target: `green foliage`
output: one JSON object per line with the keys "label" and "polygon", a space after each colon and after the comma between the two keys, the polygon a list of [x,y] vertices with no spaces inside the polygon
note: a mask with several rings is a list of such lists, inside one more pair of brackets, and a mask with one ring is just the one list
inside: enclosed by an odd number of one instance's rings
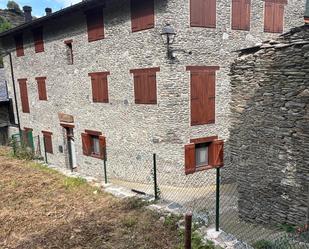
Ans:
{"label": "green foliage", "polygon": [[254,243],[253,246],[256,249],[286,249],[295,248],[297,242],[293,241],[287,237],[283,237],[276,240],[275,241],[261,240]]}
{"label": "green foliage", "polygon": [[77,187],[83,186],[88,183],[87,182],[84,178],[78,177],[66,177],[64,180],[64,186],[68,189],[76,188]]}
{"label": "green foliage", "polygon": [[124,202],[124,205],[125,209],[131,210],[134,209],[139,209],[143,207],[147,204],[147,202],[139,198],[135,197],[129,197],[131,198],[126,198]]}
{"label": "green foliage", "polygon": [[123,217],[122,223],[125,227],[129,228],[134,227],[137,223],[137,219],[134,217],[125,217],[124,219]]}
{"label": "green foliage", "polygon": [[165,217],[164,224],[166,226],[170,228],[171,229],[177,229],[177,223],[181,218],[182,217],[174,214],[172,214],[170,215]]}
{"label": "green foliage", "polygon": [[271,241],[265,240],[260,240],[256,242],[253,245],[254,248],[257,249],[272,249],[272,245],[273,245]]}
{"label": "green foliage", "polygon": [[17,13],[22,13],[22,12],[18,4],[14,1],[8,1],[7,6],[8,9],[13,10]]}
{"label": "green foliage", "polygon": [[296,231],[296,226],[294,225],[288,224],[284,223],[286,224],[281,224],[278,226],[280,230],[282,230],[288,233],[295,233]]}
{"label": "green foliage", "polygon": [[23,143],[18,142],[14,137],[9,143],[10,147],[11,145],[13,149],[13,157],[22,160],[33,160],[34,158],[34,153],[32,149],[27,146]]}
{"label": "green foliage", "polygon": [[52,174],[59,174],[59,172],[54,169],[52,169],[46,166],[39,163],[31,163],[31,165],[30,166],[41,171]]}

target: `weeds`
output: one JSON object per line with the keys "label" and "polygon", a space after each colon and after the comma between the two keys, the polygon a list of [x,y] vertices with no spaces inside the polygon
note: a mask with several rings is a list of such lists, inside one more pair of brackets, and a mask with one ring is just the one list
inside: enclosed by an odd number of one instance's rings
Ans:
{"label": "weeds", "polygon": [[[201,236],[199,232],[195,231],[192,232],[191,245],[192,249],[219,249],[222,247],[215,246],[213,242],[208,240],[205,243],[202,236]],[[183,249],[184,247],[184,230],[179,231],[179,235],[181,242],[177,248],[178,249]]]}
{"label": "weeds", "polygon": [[137,219],[134,217],[125,217],[122,221],[122,223],[125,227],[129,228],[134,227],[137,223]]}
{"label": "weeds", "polygon": [[131,198],[126,198],[124,201],[124,208],[130,210],[136,209],[140,209],[148,204],[147,203],[147,202],[139,198],[135,197],[129,197]]}
{"label": "weeds", "polygon": [[84,178],[78,177],[66,177],[64,180],[64,185],[66,189],[70,189],[75,188],[82,186],[83,186],[88,183],[87,182]]}

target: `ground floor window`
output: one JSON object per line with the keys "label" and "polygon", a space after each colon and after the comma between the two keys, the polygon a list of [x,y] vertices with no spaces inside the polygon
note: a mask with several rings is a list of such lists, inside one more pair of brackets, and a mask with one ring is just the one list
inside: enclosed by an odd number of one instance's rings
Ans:
{"label": "ground floor window", "polygon": [[52,137],[52,133],[47,131],[42,131],[43,135],[43,139],[45,150],[48,153],[53,154],[53,150]]}
{"label": "ground floor window", "polygon": [[106,139],[102,134],[101,132],[89,130],[85,130],[85,133],[82,133],[83,155],[89,156],[97,158],[104,159],[106,152]]}

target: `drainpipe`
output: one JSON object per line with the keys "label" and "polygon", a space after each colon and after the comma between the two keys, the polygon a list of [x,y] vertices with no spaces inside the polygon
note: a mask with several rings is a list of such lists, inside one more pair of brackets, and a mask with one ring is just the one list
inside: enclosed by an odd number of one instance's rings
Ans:
{"label": "drainpipe", "polygon": [[19,112],[17,102],[16,90],[14,74],[12,59],[11,53],[10,52],[8,53],[10,61],[11,74],[13,86],[14,96],[16,112],[18,125],[19,133],[21,134],[20,120],[19,116]]}

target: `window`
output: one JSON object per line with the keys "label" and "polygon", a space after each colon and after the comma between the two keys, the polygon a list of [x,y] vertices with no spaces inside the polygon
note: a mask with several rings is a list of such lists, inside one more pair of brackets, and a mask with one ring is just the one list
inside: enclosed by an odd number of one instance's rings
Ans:
{"label": "window", "polygon": [[191,125],[198,125],[215,123],[215,97],[216,93],[215,89],[216,81],[215,79],[216,75],[216,71],[220,67],[212,66],[214,67],[208,66],[188,66],[187,70],[191,71],[191,81],[190,85],[191,97]]}
{"label": "window", "polygon": [[190,25],[193,27],[200,27],[215,28],[216,26],[216,0],[190,0]]}
{"label": "window", "polygon": [[23,38],[23,36],[24,35],[21,34],[17,35],[14,37],[16,49],[16,55],[17,57],[24,56]]}
{"label": "window", "polygon": [[109,101],[108,96],[108,87],[107,76],[111,73],[107,72],[97,72],[93,73],[89,73],[88,75],[91,77],[92,89],[93,102],[106,103],[110,102]]}
{"label": "window", "polygon": [[85,130],[85,131],[86,132],[81,134],[82,138],[82,142],[83,154],[87,156],[95,157],[96,158],[103,159],[105,158],[106,150],[106,139],[102,134],[101,132],[93,131],[89,130]]}
{"label": "window", "polygon": [[52,132],[44,131],[42,131],[43,135],[43,139],[45,150],[48,153],[53,154],[52,136]]}
{"label": "window", "polygon": [[20,95],[22,107],[22,112],[26,113],[30,113],[29,100],[28,100],[27,83],[27,79],[18,79],[20,92]]}
{"label": "window", "polygon": [[68,40],[64,41],[64,42],[66,46],[66,56],[67,64],[69,65],[73,65],[73,53],[72,44],[73,40]]}
{"label": "window", "polygon": [[264,30],[265,32],[276,33],[282,33],[283,31],[284,11],[284,5],[288,4],[287,3],[287,0],[265,0],[264,19]]}
{"label": "window", "polygon": [[132,32],[135,32],[148,29],[154,28],[154,0],[146,0],[148,1],[140,0],[131,0],[131,24]]}
{"label": "window", "polygon": [[137,69],[130,70],[131,74],[132,72],[134,76],[134,87],[135,103],[138,104],[157,104],[157,95],[156,76],[156,72],[160,72],[160,68],[156,67],[158,68]]}
{"label": "window", "polygon": [[232,0],[232,29],[237,30],[250,30],[250,14],[251,4],[251,0]]}
{"label": "window", "polygon": [[37,29],[32,30],[34,43],[35,47],[35,52],[37,53],[44,52],[44,47],[43,32],[43,28],[41,27],[39,28],[35,28]]}
{"label": "window", "polygon": [[195,139],[191,139],[189,144],[185,145],[185,174],[191,174],[198,171],[206,170],[223,166],[223,158],[224,140],[218,140],[216,135],[212,137],[210,137]]}
{"label": "window", "polygon": [[38,92],[39,100],[47,100],[46,84],[45,80],[46,82],[46,77],[36,77],[35,80],[36,78],[38,88]]}
{"label": "window", "polygon": [[103,8],[98,8],[96,9],[87,11],[86,13],[85,11],[87,21],[88,41],[91,42],[99,40],[104,39],[104,25],[103,12]]}

